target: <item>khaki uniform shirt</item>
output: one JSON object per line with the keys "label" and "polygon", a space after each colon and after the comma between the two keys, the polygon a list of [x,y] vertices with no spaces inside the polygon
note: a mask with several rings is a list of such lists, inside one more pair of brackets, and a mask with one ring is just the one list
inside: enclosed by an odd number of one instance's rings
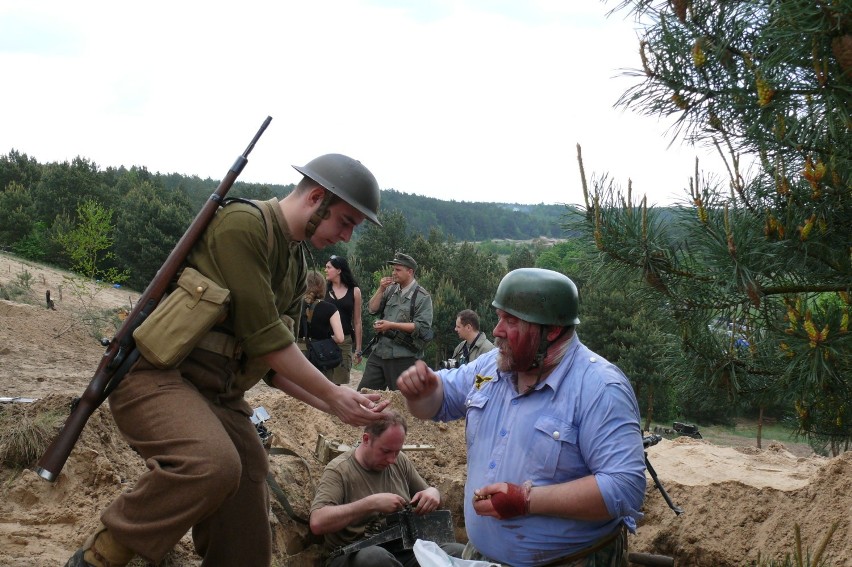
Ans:
{"label": "khaki uniform shirt", "polygon": [[231,292],[227,318],[215,328],[235,337],[238,347],[249,363],[244,375],[237,377],[239,387],[246,390],[255,384],[269,369],[258,357],[286,347],[295,341],[303,296],[306,289],[305,279],[307,271],[305,254],[300,242],[293,240],[289,229],[276,199],[260,203],[261,208],[271,205],[273,222],[271,247],[262,213],[251,205],[237,202],[221,208],[187,258],[187,263]]}
{"label": "khaki uniform shirt", "polygon": [[[415,299],[414,317],[412,321],[411,316],[411,300],[415,290],[418,286],[417,280],[412,280],[411,284],[402,290],[398,284],[393,284],[386,289],[382,297],[379,309],[371,314],[378,314],[379,318],[394,322],[414,322],[416,327],[411,336],[425,340],[432,337],[433,306],[431,297],[425,289],[421,287]],[[422,357],[422,351],[414,351],[385,336],[381,336],[372,353],[384,359],[416,357]]]}
{"label": "khaki uniform shirt", "polygon": [[[396,462],[382,471],[369,471],[359,464],[354,455],[356,449],[351,449],[331,461],[324,469],[311,507],[311,511],[330,505],[339,505],[351,503],[376,493],[391,493],[399,495],[409,500],[416,493],[426,489],[428,485],[418,473],[404,452],[399,453]],[[328,551],[362,539],[369,524],[382,515],[375,513],[349,525],[341,531],[325,535],[326,547]]]}
{"label": "khaki uniform shirt", "polygon": [[496,347],[487,338],[484,332],[480,332],[472,347],[469,347],[469,353],[467,359],[463,362],[460,360],[463,356],[463,352],[466,341],[462,341],[458,344],[453,353],[452,358],[456,360],[458,366],[471,362],[481,355],[494,349]]}

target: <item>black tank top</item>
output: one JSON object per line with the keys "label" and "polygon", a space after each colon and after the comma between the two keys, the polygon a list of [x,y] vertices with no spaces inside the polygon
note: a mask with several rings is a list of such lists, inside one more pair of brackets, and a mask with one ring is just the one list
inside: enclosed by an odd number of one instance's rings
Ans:
{"label": "black tank top", "polygon": [[354,293],[351,288],[347,288],[347,292],[344,296],[339,298],[335,297],[331,288],[328,288],[324,300],[335,305],[340,313],[342,326],[344,334],[354,337],[353,312],[354,314]]}
{"label": "black tank top", "polygon": [[[313,312],[310,324],[310,331],[309,338],[317,340],[320,340],[332,337],[333,333],[330,322],[331,318],[337,309],[331,304],[325,301],[316,301],[313,307]],[[307,310],[310,306],[304,302],[301,319],[300,328],[300,338],[305,338],[308,334]]]}

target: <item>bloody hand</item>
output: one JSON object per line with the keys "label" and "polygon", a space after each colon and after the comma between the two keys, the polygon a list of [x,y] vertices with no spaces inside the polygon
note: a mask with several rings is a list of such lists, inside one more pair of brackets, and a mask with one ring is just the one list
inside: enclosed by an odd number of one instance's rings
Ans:
{"label": "bloody hand", "polygon": [[511,483],[507,483],[508,490],[504,493],[498,492],[491,495],[491,502],[495,511],[499,514],[499,519],[505,519],[525,515],[529,513],[528,507],[529,503],[528,497],[529,491],[523,486]]}

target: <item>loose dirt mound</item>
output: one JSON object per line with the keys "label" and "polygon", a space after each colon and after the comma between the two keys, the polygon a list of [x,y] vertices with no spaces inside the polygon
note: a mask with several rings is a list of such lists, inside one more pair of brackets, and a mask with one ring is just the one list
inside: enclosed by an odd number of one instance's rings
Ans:
{"label": "loose dirt mound", "polygon": [[[835,566],[852,566],[852,452],[830,460],[818,457],[797,458],[775,442],[765,450],[722,447],[684,437],[672,441],[664,440],[647,450],[651,462],[672,500],[686,512],[676,517],[650,481],[644,509],[646,516],[630,543],[632,550],[673,555],[681,566],[741,566],[761,556],[774,555],[793,550],[795,522],[801,526],[803,541],[813,550],[832,522],[840,522],[827,554]],[[145,468],[141,459],[123,442],[105,405],[93,414],[56,484],[47,483],[30,470],[12,470],[0,464],[0,566],[53,567],[64,563],[95,525],[100,511],[119,493],[130,488]],[[21,418],[51,409],[65,416],[72,399],[84,391],[103,352],[90,325],[81,322],[85,312],[125,309],[139,294],[112,288],[94,288],[95,298],[85,309],[65,292],[55,311],[46,309],[42,300],[47,287],[58,300],[57,286],[64,281],[60,273],[0,256],[0,286],[8,286],[24,267],[34,275],[29,305],[17,301],[0,301],[0,395],[39,398],[34,404],[1,404],[0,418]],[[274,447],[291,449],[296,455],[272,455],[270,459],[279,484],[284,488],[295,515],[305,519],[322,466],[314,454],[319,434],[353,445],[361,432],[263,385],[250,392],[251,404],[265,407],[272,417],[266,424],[274,436]],[[465,541],[462,507],[465,460],[463,423],[437,424],[411,419],[408,443],[433,445],[435,451],[416,451],[410,455],[425,478],[443,492],[447,507],[453,511],[460,541]],[[275,536],[276,566],[318,566],[318,542],[301,523],[290,518],[277,501],[270,517]],[[199,566],[188,535],[165,560],[164,565]],[[405,411],[400,396],[388,394],[395,408]]]}

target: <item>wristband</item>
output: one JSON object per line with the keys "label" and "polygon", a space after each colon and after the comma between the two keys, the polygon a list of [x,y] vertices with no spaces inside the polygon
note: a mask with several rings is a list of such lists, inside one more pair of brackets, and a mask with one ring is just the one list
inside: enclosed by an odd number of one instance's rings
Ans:
{"label": "wristband", "polygon": [[362,351],[360,349],[355,351],[355,355],[359,357],[362,356]]}
{"label": "wristband", "polygon": [[506,519],[529,514],[530,496],[532,485],[531,481],[527,481],[520,485],[512,483],[507,483],[508,489],[506,493],[499,492],[491,495],[491,503],[501,519]]}

